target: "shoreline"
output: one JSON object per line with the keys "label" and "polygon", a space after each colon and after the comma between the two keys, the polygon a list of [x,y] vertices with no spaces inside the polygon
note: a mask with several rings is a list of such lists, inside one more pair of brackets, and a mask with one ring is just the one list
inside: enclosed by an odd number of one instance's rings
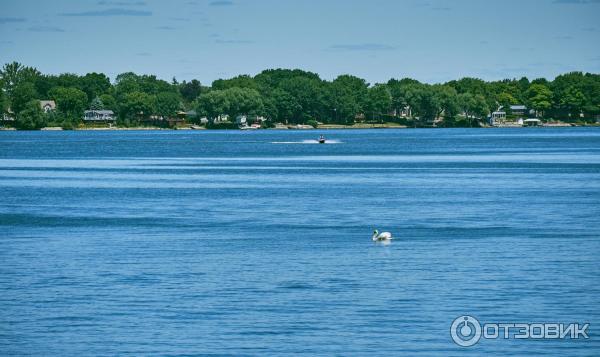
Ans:
{"label": "shoreline", "polygon": [[[390,129],[503,129],[510,128],[512,129],[525,128],[529,129],[534,128],[551,128],[584,127],[600,127],[600,123],[583,125],[560,122],[555,122],[537,126],[519,126],[515,125],[497,126],[463,127],[416,127],[394,124],[361,124],[348,126],[333,124],[325,124],[315,128],[307,126],[285,126],[270,128],[250,130],[251,131],[262,131],[266,130],[270,131],[289,130],[293,131],[338,130],[360,130],[371,129],[375,130]],[[85,127],[68,130],[58,127],[46,127],[36,130],[19,130],[13,127],[0,127],[0,131],[175,131],[179,130],[192,131],[211,131],[215,130],[238,131],[249,131],[242,129],[210,129],[196,126],[167,128],[142,126],[143,127]]]}
{"label": "shoreline", "polygon": [[[117,127],[77,128],[72,130],[79,131],[129,131],[133,130],[142,131],[175,131],[179,130],[192,131],[215,131],[219,130],[232,131],[248,131],[252,132],[257,131],[287,131],[285,130],[296,131],[335,130],[360,130],[371,129],[375,130],[390,129],[490,129],[513,128],[513,129],[524,128],[528,129],[535,128],[556,128],[579,127],[600,127],[600,123],[596,124],[579,125],[560,122],[555,122],[537,126],[489,126],[489,125],[477,127],[417,127],[395,124],[367,124],[349,125],[327,124],[321,125],[316,128],[305,126],[298,127],[294,126],[290,126],[248,130],[236,128],[237,129],[208,129],[204,127],[176,127],[172,128],[150,127]],[[56,129],[49,129],[43,128],[40,130],[58,130]]]}

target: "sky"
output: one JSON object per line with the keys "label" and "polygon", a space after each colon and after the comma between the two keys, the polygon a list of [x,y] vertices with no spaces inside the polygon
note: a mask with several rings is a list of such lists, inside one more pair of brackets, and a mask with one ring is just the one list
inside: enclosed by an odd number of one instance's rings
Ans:
{"label": "sky", "polygon": [[490,80],[522,77],[550,79],[561,73],[576,71],[600,73],[600,0],[267,0],[0,0],[0,64],[17,61],[46,73],[74,73],[103,72],[113,80],[117,74],[130,71],[142,74],[156,74],[159,78],[184,80],[197,79],[207,86],[214,80],[244,74],[254,75],[267,68],[298,68],[318,73],[324,79],[330,80],[341,74],[354,74],[374,84],[393,78],[408,77],[431,83],[437,83],[469,76]]}

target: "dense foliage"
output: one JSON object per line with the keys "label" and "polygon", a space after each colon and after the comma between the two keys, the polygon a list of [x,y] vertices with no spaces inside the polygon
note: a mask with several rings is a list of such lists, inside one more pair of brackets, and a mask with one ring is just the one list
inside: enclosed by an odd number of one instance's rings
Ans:
{"label": "dense foliage", "polygon": [[[198,80],[178,82],[174,79],[168,82],[151,75],[140,75],[129,72],[118,75],[113,83],[102,73],[46,75],[36,69],[14,62],[5,65],[0,71],[0,108],[3,113],[15,117],[14,124],[18,128],[33,129],[48,125],[74,126],[80,123],[85,109],[109,109],[117,113],[120,125],[136,125],[154,118],[170,118],[182,111],[195,111],[199,116],[187,120],[196,121],[206,116],[214,128],[228,125],[220,123],[214,123],[212,119],[225,115],[234,118],[239,115],[253,115],[265,117],[270,122],[298,123],[313,125],[317,122],[343,124],[350,124],[358,120],[370,122],[394,121],[412,125],[426,125],[436,120],[443,126],[476,126],[493,111],[503,106],[510,116],[510,105],[524,105],[534,110],[536,117],[569,121],[593,121],[600,115],[600,75],[576,72],[560,75],[552,81],[537,79],[530,81],[526,78],[488,82],[474,78],[465,78],[441,84],[427,84],[411,79],[392,79],[385,83],[370,85],[363,79],[350,75],[342,75],[331,81],[322,80],[317,74],[301,70],[279,69],[266,70],[253,77],[245,75],[214,81],[210,87],[202,86]],[[36,109],[33,103],[41,100],[54,100],[57,106],[55,112],[47,113]]]}

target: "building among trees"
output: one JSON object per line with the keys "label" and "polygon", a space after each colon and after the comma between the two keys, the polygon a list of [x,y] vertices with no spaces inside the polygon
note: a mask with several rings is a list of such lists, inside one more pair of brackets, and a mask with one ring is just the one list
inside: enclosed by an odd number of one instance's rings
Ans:
{"label": "building among trees", "polygon": [[40,106],[45,113],[48,113],[52,111],[56,110],[56,104],[54,100],[40,100]]}
{"label": "building among trees", "polygon": [[83,117],[83,121],[89,123],[116,123],[116,118],[112,110],[86,110]]}

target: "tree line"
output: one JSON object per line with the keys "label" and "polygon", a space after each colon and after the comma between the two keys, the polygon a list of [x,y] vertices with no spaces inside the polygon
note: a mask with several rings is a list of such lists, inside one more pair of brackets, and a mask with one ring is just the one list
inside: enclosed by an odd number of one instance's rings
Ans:
{"label": "tree line", "polygon": [[[266,117],[270,123],[304,124],[315,121],[336,124],[353,124],[356,120],[398,122],[418,126],[426,125],[437,119],[442,126],[476,126],[492,112],[502,106],[510,114],[510,106],[520,104],[533,109],[539,118],[572,121],[594,121],[600,114],[600,74],[573,72],[560,75],[551,81],[540,77],[531,81],[527,78],[486,81],[475,78],[464,78],[441,84],[428,84],[407,78],[369,85],[366,80],[352,75],[341,75],[331,81],[321,79],[318,74],[297,69],[268,69],[254,76],[242,75],[228,79],[220,79],[205,87],[197,80],[179,82],[174,78],[170,83],[153,75],[140,75],[130,72],[118,75],[113,82],[103,73],[47,75],[34,68],[14,62],[4,65],[0,72],[0,108],[5,116],[12,117],[17,128],[33,130],[50,124],[72,129],[81,122],[85,109],[106,109],[116,112],[119,125],[127,126],[138,125],[151,119],[173,117],[180,111],[195,111],[199,116],[187,119],[193,122],[204,116],[211,120],[225,114],[234,118],[238,115],[254,115]],[[39,100],[55,100],[57,110],[45,114],[41,109]]]}

